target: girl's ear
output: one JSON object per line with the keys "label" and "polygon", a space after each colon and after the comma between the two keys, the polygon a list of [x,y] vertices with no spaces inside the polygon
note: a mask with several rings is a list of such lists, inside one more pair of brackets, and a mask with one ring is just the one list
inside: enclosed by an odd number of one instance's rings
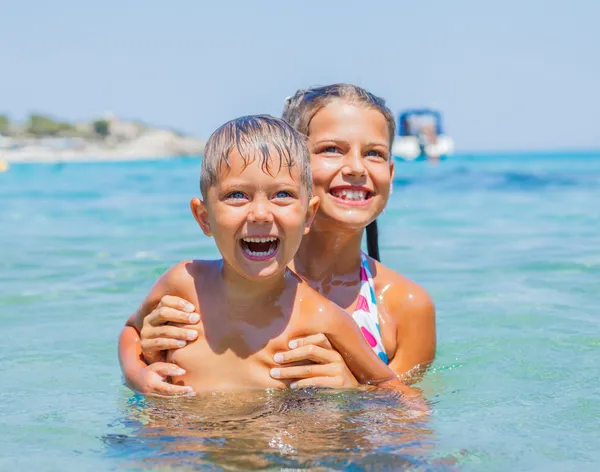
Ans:
{"label": "girl's ear", "polygon": [[205,235],[211,237],[212,235],[208,213],[207,207],[205,203],[197,197],[194,197],[190,202],[190,207],[194,217],[197,222],[201,228]]}
{"label": "girl's ear", "polygon": [[318,196],[312,196],[309,201],[306,215],[305,224],[304,235],[308,234],[309,231],[320,204],[320,200]]}

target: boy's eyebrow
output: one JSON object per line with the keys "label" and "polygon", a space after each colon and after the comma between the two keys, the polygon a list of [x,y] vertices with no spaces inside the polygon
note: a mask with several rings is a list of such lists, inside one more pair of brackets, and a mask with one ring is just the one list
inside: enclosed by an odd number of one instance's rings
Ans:
{"label": "boy's eyebrow", "polygon": [[[302,185],[298,181],[291,176],[286,175],[278,178],[279,179],[273,178],[265,187],[269,187],[292,186],[294,187]],[[223,189],[238,188],[244,188],[255,187],[256,185],[252,182],[247,179],[240,178],[238,179],[231,179],[227,182],[221,184]]]}
{"label": "boy's eyebrow", "polygon": [[252,183],[245,179],[233,180],[230,179],[228,182],[220,184],[221,188],[227,189],[235,187],[239,188],[243,187],[244,188],[253,186]]}

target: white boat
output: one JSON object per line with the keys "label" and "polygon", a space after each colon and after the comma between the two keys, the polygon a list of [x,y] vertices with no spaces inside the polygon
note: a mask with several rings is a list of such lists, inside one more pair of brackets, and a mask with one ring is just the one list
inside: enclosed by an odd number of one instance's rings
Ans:
{"label": "white boat", "polygon": [[399,119],[398,134],[395,138],[392,147],[392,154],[396,157],[400,159],[409,161],[414,160],[436,160],[448,157],[454,152],[454,140],[443,132],[442,121],[441,114],[437,111],[426,109],[417,109],[415,110],[408,110],[401,113]]}

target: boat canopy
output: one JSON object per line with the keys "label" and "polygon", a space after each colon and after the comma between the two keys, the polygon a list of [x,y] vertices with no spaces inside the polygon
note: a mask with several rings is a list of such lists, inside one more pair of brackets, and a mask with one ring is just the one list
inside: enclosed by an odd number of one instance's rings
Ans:
{"label": "boat canopy", "polygon": [[424,123],[425,122],[435,127],[435,131],[437,136],[443,134],[442,117],[440,112],[430,109],[409,109],[411,110],[406,110],[399,115],[398,136],[417,136]]}

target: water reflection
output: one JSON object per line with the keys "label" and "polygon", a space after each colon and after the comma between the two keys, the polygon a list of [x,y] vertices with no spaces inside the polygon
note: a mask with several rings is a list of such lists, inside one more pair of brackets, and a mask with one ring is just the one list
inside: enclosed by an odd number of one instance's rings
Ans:
{"label": "water reflection", "polygon": [[102,438],[114,455],[126,460],[128,467],[188,470],[209,469],[246,470],[253,469],[310,468],[314,470],[346,469],[371,470],[430,470],[436,462],[432,461],[431,450],[434,434],[427,424],[428,418],[403,406],[398,394],[386,391],[351,390],[337,391],[306,389],[302,390],[267,390],[233,393],[210,393],[187,399],[140,399],[124,408],[130,435],[109,435]]}

